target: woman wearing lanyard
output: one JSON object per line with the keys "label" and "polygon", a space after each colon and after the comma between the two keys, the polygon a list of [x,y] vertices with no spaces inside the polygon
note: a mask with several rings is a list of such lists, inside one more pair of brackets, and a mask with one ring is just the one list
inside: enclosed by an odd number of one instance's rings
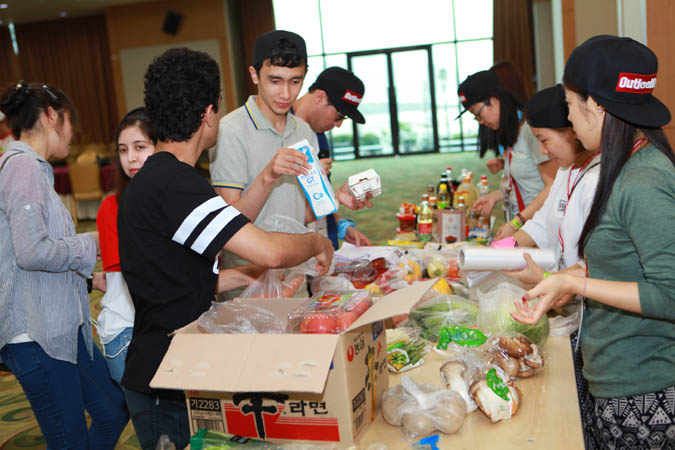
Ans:
{"label": "woman wearing lanyard", "polygon": [[[600,156],[599,152],[585,149],[577,139],[568,120],[568,109],[565,103],[565,94],[562,84],[537,92],[526,105],[528,122],[534,135],[540,142],[541,152],[547,155],[560,166],[544,204],[524,226],[513,235],[518,246],[525,247],[553,248],[558,262],[557,271],[575,265],[579,261],[578,252],[578,241],[583,225],[589,213],[595,192],[599,174]],[[505,272],[531,287],[543,279],[545,272],[528,257],[528,266],[523,270]]]}
{"label": "woman wearing lanyard", "polygon": [[521,100],[502,84],[496,72],[491,69],[473,74],[460,84],[458,91],[460,101],[465,108],[463,112],[470,111],[481,125],[479,129],[479,145],[482,156],[488,148],[496,149],[500,146],[506,149],[504,173],[507,192],[495,191],[480,198],[476,202],[473,209],[482,215],[489,215],[497,202],[504,198],[508,221],[497,235],[503,237],[512,234],[542,206],[557,169],[557,164],[539,152],[539,146],[522,114],[523,104]]}
{"label": "woman wearing lanyard", "polygon": [[[585,297],[586,307],[579,336],[584,362],[583,373],[589,384],[589,393],[582,407],[587,448],[674,448],[675,444],[675,278],[673,271],[675,256],[675,234],[671,231],[675,220],[675,155],[661,128],[671,120],[669,110],[651,94],[656,82],[657,58],[647,47],[631,39],[597,35],[573,50],[565,67],[564,82],[571,123],[584,148],[602,151],[602,163],[595,199],[579,240],[579,254],[585,257],[587,270],[551,275],[527,292],[523,302],[517,302],[514,318],[524,323],[534,323],[551,308],[562,305],[574,295]],[[531,308],[526,301],[539,296],[539,302]]]}

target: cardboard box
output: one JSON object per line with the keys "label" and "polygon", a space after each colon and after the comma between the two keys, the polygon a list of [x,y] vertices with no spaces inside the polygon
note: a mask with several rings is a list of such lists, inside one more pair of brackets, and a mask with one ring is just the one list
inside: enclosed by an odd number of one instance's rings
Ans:
{"label": "cardboard box", "polygon": [[[176,331],[168,350],[149,386],[156,388],[184,390],[190,418],[191,434],[202,428],[249,437],[281,442],[290,440],[343,442],[350,443],[360,438],[371,423],[375,420],[381,394],[388,386],[384,319],[408,312],[437,280],[429,280],[392,293],[380,299],[345,331],[339,335],[325,334],[201,334],[194,322]],[[307,299],[244,299],[248,303],[265,308],[284,320],[290,312]]]}
{"label": "cardboard box", "polygon": [[437,219],[433,233],[433,237],[436,242],[447,243],[446,237],[451,236],[456,238],[456,242],[466,240],[466,213],[462,210],[434,210],[436,220]]}

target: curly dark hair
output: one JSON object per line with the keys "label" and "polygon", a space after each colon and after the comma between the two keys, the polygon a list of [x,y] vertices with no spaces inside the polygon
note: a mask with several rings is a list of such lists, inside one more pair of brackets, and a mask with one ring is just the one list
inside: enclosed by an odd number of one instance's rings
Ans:
{"label": "curly dark hair", "polygon": [[34,129],[42,112],[46,112],[50,106],[57,112],[60,126],[63,122],[65,112],[69,112],[71,124],[75,127],[78,121],[77,110],[66,94],[57,87],[41,83],[29,83],[21,81],[7,86],[0,95],[0,109],[6,116],[9,125],[16,139],[20,139],[22,132]]}
{"label": "curly dark hair", "polygon": [[187,142],[199,128],[206,109],[210,104],[217,113],[220,94],[220,76],[219,67],[215,60],[206,53],[185,48],[175,48],[166,51],[151,63],[145,75],[145,105],[152,126],[159,141]]}

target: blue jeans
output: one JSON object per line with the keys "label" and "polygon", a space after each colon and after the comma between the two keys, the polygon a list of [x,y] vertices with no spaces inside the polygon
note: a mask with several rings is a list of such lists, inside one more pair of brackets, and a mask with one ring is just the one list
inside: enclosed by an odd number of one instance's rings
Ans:
{"label": "blue jeans", "polygon": [[123,330],[114,338],[106,344],[101,343],[103,354],[111,376],[117,383],[120,383],[124,372],[127,351],[132,337],[133,327],[128,327]]}
{"label": "blue jeans", "polygon": [[153,394],[148,394],[124,388],[124,391],[131,419],[139,442],[143,450],[155,450],[161,434],[166,434],[175,445],[177,449],[183,449],[189,444],[190,436],[189,421],[185,399],[179,399],[180,395],[175,392],[157,391]]}
{"label": "blue jeans", "polygon": [[[122,391],[111,379],[98,347],[93,346],[93,361],[89,356],[80,330],[78,337],[77,363],[75,364],[50,358],[36,342],[8,344],[0,349],[0,353],[7,366],[19,381],[30,403],[46,442],[47,449],[113,449],[128,420],[128,415]],[[86,408],[93,421],[88,431],[84,412]]]}

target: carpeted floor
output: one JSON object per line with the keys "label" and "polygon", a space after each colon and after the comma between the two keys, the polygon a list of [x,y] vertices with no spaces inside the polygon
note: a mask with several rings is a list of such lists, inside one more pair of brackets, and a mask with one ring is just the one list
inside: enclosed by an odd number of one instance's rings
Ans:
{"label": "carpeted floor", "polygon": [[[487,173],[483,161],[479,159],[476,153],[453,153],[367,159],[354,161],[336,162],[333,166],[333,185],[339,186],[351,175],[373,167],[382,177],[382,196],[374,200],[374,208],[355,212],[342,209],[341,214],[356,221],[358,227],[375,244],[383,244],[395,235],[397,224],[395,215],[401,202],[413,202],[418,203],[428,184],[437,184],[446,166],[452,166],[456,177],[463,167],[474,172],[474,181],[479,180],[479,175]],[[16,379],[9,373],[0,371],[0,450],[31,449],[45,449],[44,442],[28,402]],[[132,426],[129,424],[124,431],[116,448],[121,449],[140,449]],[[94,292],[91,297],[91,307],[92,317],[97,317],[100,311],[99,304],[102,293]],[[81,221],[78,227],[78,233],[95,230],[95,221]],[[499,176],[487,174],[491,188],[496,188],[499,183]]]}

